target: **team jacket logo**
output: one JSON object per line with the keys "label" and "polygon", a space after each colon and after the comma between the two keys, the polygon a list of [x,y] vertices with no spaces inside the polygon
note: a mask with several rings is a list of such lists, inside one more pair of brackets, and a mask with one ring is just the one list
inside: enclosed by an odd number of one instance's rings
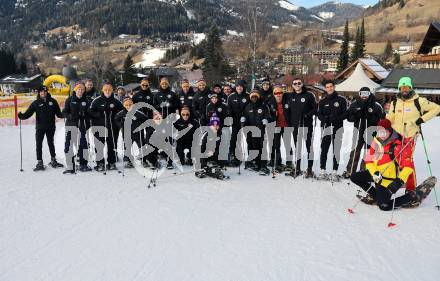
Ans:
{"label": "team jacket logo", "polygon": [[246,103],[246,99],[242,99],[242,102],[245,103]]}
{"label": "team jacket logo", "polygon": [[47,103],[51,106],[53,105],[53,102],[51,102]]}
{"label": "team jacket logo", "polygon": [[86,106],[87,104],[87,103],[83,101],[81,104],[82,106]]}
{"label": "team jacket logo", "polygon": [[262,113],[262,109],[258,109],[257,113],[258,112],[260,115]]}
{"label": "team jacket logo", "polygon": [[116,106],[114,104],[110,104],[110,108],[114,108]]}
{"label": "team jacket logo", "polygon": [[305,98],[301,98],[301,102],[304,103],[305,102]]}
{"label": "team jacket logo", "polygon": [[368,108],[368,112],[371,113],[373,112],[373,109],[372,108]]}
{"label": "team jacket logo", "polygon": [[335,107],[339,107],[339,103],[337,102],[335,102],[334,105]]}
{"label": "team jacket logo", "polygon": [[222,108],[218,108],[218,112],[222,112]]}
{"label": "team jacket logo", "polygon": [[168,96],[167,94],[167,98],[171,98],[171,97],[170,93]]}
{"label": "team jacket logo", "polygon": [[285,104],[285,108],[288,109],[289,107],[289,105],[287,104]]}

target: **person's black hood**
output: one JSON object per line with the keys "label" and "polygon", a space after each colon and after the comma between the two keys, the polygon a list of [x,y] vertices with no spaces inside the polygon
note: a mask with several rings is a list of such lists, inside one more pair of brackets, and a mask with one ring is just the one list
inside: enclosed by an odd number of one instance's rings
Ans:
{"label": "person's black hood", "polygon": [[[37,99],[44,99],[40,96],[40,92],[38,92],[37,97]],[[47,93],[47,95],[46,99],[50,99],[51,98],[51,94],[49,93]]]}

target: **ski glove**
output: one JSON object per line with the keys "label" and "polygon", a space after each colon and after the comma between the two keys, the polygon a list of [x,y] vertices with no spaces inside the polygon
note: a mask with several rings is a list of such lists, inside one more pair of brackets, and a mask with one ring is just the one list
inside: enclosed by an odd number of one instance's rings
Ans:
{"label": "ski glove", "polygon": [[415,124],[419,126],[423,123],[424,123],[424,120],[420,117],[416,120]]}
{"label": "ski glove", "polygon": [[373,180],[375,183],[379,183],[382,179],[382,175],[377,171],[372,175]]}
{"label": "ski glove", "polygon": [[23,119],[23,115],[20,111],[17,116],[19,119]]}
{"label": "ski glove", "polygon": [[404,184],[404,183],[400,178],[396,178],[398,179],[395,179],[392,183],[388,185],[388,188],[393,194],[397,192]]}

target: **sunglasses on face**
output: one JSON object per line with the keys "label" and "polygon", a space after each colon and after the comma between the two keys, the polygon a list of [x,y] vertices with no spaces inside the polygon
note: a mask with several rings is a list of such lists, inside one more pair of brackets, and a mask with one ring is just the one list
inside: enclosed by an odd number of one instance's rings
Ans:
{"label": "sunglasses on face", "polygon": [[182,114],[180,115],[184,117],[189,116],[189,114]]}
{"label": "sunglasses on face", "polygon": [[148,85],[146,84],[141,84],[142,87],[148,87]]}
{"label": "sunglasses on face", "polygon": [[293,83],[294,86],[300,86],[303,84],[300,82],[296,82],[298,83]]}

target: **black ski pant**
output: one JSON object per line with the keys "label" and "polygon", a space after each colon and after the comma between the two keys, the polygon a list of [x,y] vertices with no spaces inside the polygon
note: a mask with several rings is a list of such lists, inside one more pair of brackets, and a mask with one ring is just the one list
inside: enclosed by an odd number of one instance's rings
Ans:
{"label": "black ski pant", "polygon": [[45,135],[49,149],[50,154],[53,159],[56,155],[55,151],[54,140],[55,128],[50,128],[52,129],[36,129],[36,135],[35,133],[36,143],[36,153],[37,159],[38,161],[42,161],[42,145]]}
{"label": "black ski pant", "polygon": [[[342,138],[343,134],[342,132],[342,128],[335,128],[331,131],[331,126],[321,130],[323,136],[325,132],[329,132],[323,137],[321,135],[321,144],[320,165],[320,169],[326,170],[327,157],[330,146],[332,146],[333,162],[333,170],[338,170],[339,165],[338,162],[340,154],[342,143]],[[338,134],[338,129],[340,131]]]}
{"label": "black ski pant", "polygon": [[189,150],[188,155],[188,159],[191,159],[192,139],[179,139],[175,142],[177,143],[176,148],[176,152],[179,158],[181,165],[184,165],[185,163],[185,155],[184,150],[187,149]]}
{"label": "black ski pant", "polygon": [[314,126],[310,125],[309,126],[299,127],[294,127],[293,136],[294,141],[295,145],[296,155],[296,168],[300,170],[301,164],[301,160],[302,152],[304,144],[303,143],[305,138],[305,147],[306,145],[308,163],[307,168],[312,169],[313,165],[313,154],[311,153],[312,141],[313,131],[313,127]]}
{"label": "black ski pant", "polygon": [[[258,156],[253,160],[252,161],[256,163],[256,167],[257,169],[261,169],[262,167],[266,166],[267,160],[263,160],[262,159],[262,155],[267,152],[265,151],[264,142],[264,129],[262,129],[262,136],[260,137],[252,137],[249,133],[248,142],[248,149],[249,155],[251,150],[255,150],[258,151]],[[266,159],[267,159],[267,155],[266,154]]]}
{"label": "black ski pant", "polygon": [[[360,138],[356,145],[352,150],[350,154],[349,160],[346,167],[346,171],[352,173],[358,171],[358,166],[362,150],[365,144],[366,143],[362,140]],[[359,170],[365,170],[365,165],[363,160],[362,158],[361,165],[361,169]]]}
{"label": "black ski pant", "polygon": [[112,164],[116,163],[116,157],[117,141],[119,130],[114,129],[116,127],[113,123],[113,131],[111,127],[106,129],[106,132],[103,137],[99,136],[98,132],[95,132],[94,135],[97,140],[103,144],[104,145],[96,145],[95,143],[95,149],[96,155],[98,160],[96,161],[98,165],[103,164],[105,159],[104,154],[104,146],[107,145],[107,158],[106,160],[107,164]]}
{"label": "black ski pant", "polygon": [[[393,201],[391,198],[393,194],[391,190],[379,184],[377,184],[373,187],[370,188],[371,184],[374,184],[372,177],[368,171],[363,171],[354,173],[350,178],[352,182],[359,186],[365,191],[373,198],[376,199],[378,205],[380,209],[384,211],[388,211],[393,209]],[[406,194],[396,198],[395,197],[394,208],[398,208],[404,204],[408,203],[412,201],[411,196],[408,192]]]}
{"label": "black ski pant", "polygon": [[[282,161],[281,152],[281,148],[282,144],[281,141],[283,137],[284,132],[284,128],[281,127],[279,133],[275,133],[273,143],[271,155],[271,160],[275,165],[276,166],[281,166]],[[284,143],[284,147],[285,151],[287,151],[286,144],[287,140],[286,140],[282,143]],[[276,163],[274,163],[275,161],[276,159]]]}
{"label": "black ski pant", "polygon": [[66,159],[66,165],[68,170],[75,170],[75,164],[73,148],[77,146],[77,154],[79,158],[79,163],[82,167],[88,164],[88,161],[85,159],[88,159],[88,146],[86,134],[87,130],[83,129],[74,128],[75,131],[70,130],[66,132],[65,139],[65,144],[64,151]]}

